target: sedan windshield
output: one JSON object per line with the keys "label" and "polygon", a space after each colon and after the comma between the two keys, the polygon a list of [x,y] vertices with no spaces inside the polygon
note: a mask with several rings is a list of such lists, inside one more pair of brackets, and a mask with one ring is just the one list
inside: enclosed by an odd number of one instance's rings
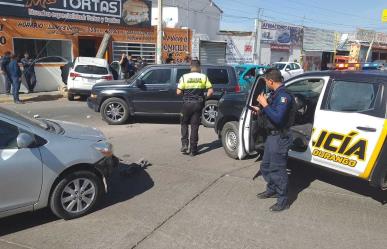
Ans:
{"label": "sedan windshield", "polygon": [[50,128],[47,124],[41,120],[28,117],[20,114],[11,110],[0,107],[0,113],[4,114],[12,119],[21,121],[35,127],[42,129],[47,130]]}

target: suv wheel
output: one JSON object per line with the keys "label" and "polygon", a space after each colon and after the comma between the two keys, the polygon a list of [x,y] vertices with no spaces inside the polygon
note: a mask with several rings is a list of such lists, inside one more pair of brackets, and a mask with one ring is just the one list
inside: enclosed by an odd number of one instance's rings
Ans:
{"label": "suv wheel", "polygon": [[115,125],[124,124],[127,120],[129,116],[129,109],[127,104],[123,99],[117,98],[108,98],[110,99],[105,100],[101,106],[101,113],[102,117],[107,123],[111,125]]}
{"label": "suv wheel", "polygon": [[53,190],[50,200],[50,207],[53,213],[60,218],[67,219],[72,219],[80,217],[87,214],[96,207],[103,195],[103,182],[96,174],[90,171],[77,171],[69,174],[62,178]]}
{"label": "suv wheel", "polygon": [[233,121],[225,124],[221,132],[221,137],[222,145],[225,151],[228,156],[234,159],[238,159],[238,149],[239,143],[238,134],[239,136],[238,129],[238,123],[237,121]]}
{"label": "suv wheel", "polygon": [[216,100],[210,100],[205,102],[205,105],[202,111],[202,124],[206,127],[214,127],[216,118],[218,114],[218,101]]}

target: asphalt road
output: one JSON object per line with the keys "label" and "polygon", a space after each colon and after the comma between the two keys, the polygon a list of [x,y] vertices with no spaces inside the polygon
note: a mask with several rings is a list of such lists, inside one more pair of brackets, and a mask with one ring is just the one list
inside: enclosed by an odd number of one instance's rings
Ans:
{"label": "asphalt road", "polygon": [[[179,153],[179,127],[177,118],[137,118],[134,123],[120,126],[109,126],[102,122],[100,116],[87,108],[85,102],[69,102],[63,99],[53,101],[29,103],[23,105],[3,104],[5,106],[31,116],[38,114],[42,117],[78,122],[100,128],[113,143],[117,155],[124,161],[119,172],[114,173],[109,193],[100,208],[95,212],[79,219],[69,221],[59,220],[47,209],[0,219],[0,249],[31,248],[102,248],[138,248],[151,249],[212,248],[216,249],[295,248],[383,248],[386,242],[387,207],[383,205],[387,200],[387,193],[368,187],[367,183],[351,178],[338,175],[295,162],[290,162],[290,196],[292,204],[290,209],[278,214],[271,213],[268,209],[276,200],[257,200],[255,194],[264,190],[265,185],[263,179],[251,180],[259,165],[254,158],[241,161],[232,160],[226,156],[213,130],[201,127],[200,134],[201,154],[194,158],[184,156]],[[126,166],[142,158],[151,162],[152,166],[133,175],[124,174]]]}

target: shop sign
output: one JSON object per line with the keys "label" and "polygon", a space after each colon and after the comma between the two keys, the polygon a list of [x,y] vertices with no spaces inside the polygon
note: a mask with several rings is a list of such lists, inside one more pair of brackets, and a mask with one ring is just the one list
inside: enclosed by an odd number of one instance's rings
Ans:
{"label": "shop sign", "polygon": [[151,1],[145,0],[16,0],[0,0],[0,16],[7,16],[37,19],[62,20],[65,22],[70,21],[105,24],[116,24],[132,26],[151,26]]}
{"label": "shop sign", "polygon": [[252,45],[245,45],[244,49],[244,53],[245,52],[251,53],[253,49]]}
{"label": "shop sign", "polygon": [[271,44],[270,46],[271,50],[276,50],[289,51],[290,49],[290,45],[285,45],[275,44]]}
{"label": "shop sign", "polygon": [[261,41],[262,43],[275,44],[289,45],[296,46],[301,46],[302,42],[302,28],[294,26],[284,25],[266,22],[261,23],[261,30],[262,34]]}
{"label": "shop sign", "polygon": [[382,12],[382,17],[381,18],[382,22],[387,22],[387,9],[384,9]]}
{"label": "shop sign", "polygon": [[356,35],[356,39],[360,41],[371,42],[374,40],[374,42],[387,44],[387,34],[385,33],[378,32],[378,33],[373,30],[358,29]]}

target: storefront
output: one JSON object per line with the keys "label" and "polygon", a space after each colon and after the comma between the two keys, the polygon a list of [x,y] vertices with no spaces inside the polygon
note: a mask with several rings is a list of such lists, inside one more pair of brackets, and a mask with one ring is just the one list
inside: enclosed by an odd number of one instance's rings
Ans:
{"label": "storefront", "polygon": [[[41,72],[37,72],[38,85],[36,90],[55,90],[62,83],[59,67],[68,61],[72,61],[76,56],[95,56],[105,33],[109,33],[111,37],[105,57],[109,62],[116,61],[120,59],[122,53],[130,54],[135,57],[141,56],[149,63],[156,63],[156,42],[157,38],[156,27],[150,26],[150,12],[151,5],[150,1],[134,0],[126,0],[98,1],[102,5],[88,6],[96,1],[79,0],[71,1],[66,0],[50,1],[38,0],[40,1],[22,0],[17,4],[10,0],[0,0],[0,52],[0,56],[7,51],[20,55],[29,52],[33,58],[40,59],[36,71],[44,71],[48,74],[54,74],[55,83],[48,82]],[[182,61],[187,53],[191,52],[191,32],[186,30],[165,28],[163,34],[163,58],[167,57],[168,53],[173,53],[176,61]]]}
{"label": "storefront", "polygon": [[333,60],[335,48],[335,42],[336,36],[334,31],[326,30],[322,29],[305,27],[303,35],[303,45],[302,66],[305,71],[313,71],[326,70],[330,68],[329,65],[333,63]]}
{"label": "storefront", "polygon": [[[358,62],[367,62],[379,60],[387,60],[387,34],[385,33],[377,32],[370,30],[358,29],[356,35],[356,44],[359,48],[358,59],[357,57]],[[372,43],[372,47],[368,54],[369,49]]]}
{"label": "storefront", "polygon": [[260,63],[265,64],[269,64],[280,61],[299,61],[301,56],[302,36],[302,29],[301,27],[285,25],[267,22],[263,22],[261,25],[261,50],[258,55],[260,58]]}

